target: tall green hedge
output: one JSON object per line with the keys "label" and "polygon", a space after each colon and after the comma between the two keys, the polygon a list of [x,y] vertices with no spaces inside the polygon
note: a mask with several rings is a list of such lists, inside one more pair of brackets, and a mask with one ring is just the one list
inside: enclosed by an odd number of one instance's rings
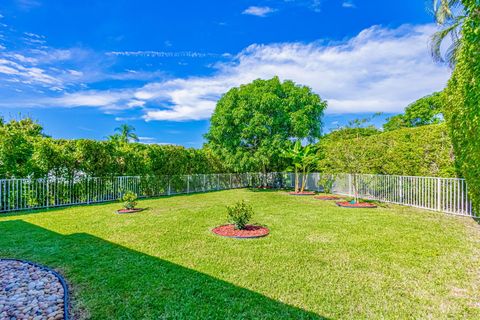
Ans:
{"label": "tall green hedge", "polygon": [[84,174],[92,176],[105,177],[119,175],[174,175],[223,172],[224,169],[216,157],[207,149],[196,149],[170,145],[148,145],[137,143],[115,143],[108,141],[55,139],[44,137],[38,137],[22,144],[23,148],[28,151],[11,152],[15,147],[0,148],[0,165],[4,169],[0,171],[0,178],[44,177],[48,175],[69,178]]}
{"label": "tall green hedge", "polygon": [[453,163],[453,156],[451,144],[445,124],[438,124],[412,128],[406,128],[353,139],[338,139],[338,135],[332,134],[327,136],[320,142],[319,165],[319,170],[326,172],[345,172],[349,170],[345,154],[356,154],[345,148],[353,148],[350,150],[363,150],[357,154],[363,158],[357,159],[358,164],[357,173],[364,173],[381,174],[455,177],[455,171]]}
{"label": "tall green hedge", "polygon": [[461,46],[456,61],[455,68],[447,87],[444,92],[446,104],[444,113],[449,129],[456,157],[456,168],[459,176],[466,178],[475,210],[480,211],[480,0],[462,0],[466,13],[462,34]]}

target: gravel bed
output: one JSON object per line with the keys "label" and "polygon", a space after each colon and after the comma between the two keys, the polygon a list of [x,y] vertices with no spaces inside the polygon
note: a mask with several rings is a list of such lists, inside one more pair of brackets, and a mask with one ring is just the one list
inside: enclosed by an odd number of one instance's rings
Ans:
{"label": "gravel bed", "polygon": [[63,282],[56,273],[44,267],[22,261],[4,259],[0,259],[0,320],[6,319],[11,320],[17,319],[50,320],[58,320],[66,318],[65,307],[66,298],[67,293],[64,288]]}

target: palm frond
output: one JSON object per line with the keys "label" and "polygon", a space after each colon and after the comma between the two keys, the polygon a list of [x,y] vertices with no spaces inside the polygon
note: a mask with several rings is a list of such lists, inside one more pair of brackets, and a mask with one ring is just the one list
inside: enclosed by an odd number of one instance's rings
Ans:
{"label": "palm frond", "polygon": [[447,21],[455,18],[455,10],[460,7],[461,7],[461,0],[433,0],[433,8],[436,22],[442,25],[446,23]]}
{"label": "palm frond", "polygon": [[[435,62],[439,62],[443,63],[447,60],[452,67],[455,63],[455,56],[461,41],[460,40],[459,31],[463,23],[464,16],[457,16],[454,20],[449,23],[445,28],[440,30],[433,34],[431,38],[430,43],[431,54]],[[449,36],[452,42],[447,51],[444,58],[442,51],[442,45]]]}

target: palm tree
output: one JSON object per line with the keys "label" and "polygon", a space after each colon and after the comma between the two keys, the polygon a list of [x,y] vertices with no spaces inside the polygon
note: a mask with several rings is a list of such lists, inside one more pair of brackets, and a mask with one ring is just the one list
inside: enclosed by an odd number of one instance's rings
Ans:
{"label": "palm tree", "polygon": [[[433,59],[437,62],[443,62],[447,61],[452,68],[455,64],[456,56],[461,44],[460,37],[460,33],[465,17],[463,14],[463,9],[461,0],[433,0],[433,9],[436,23],[444,28],[434,33],[431,39],[431,52]],[[442,55],[442,45],[447,37],[450,37],[452,43],[450,45],[445,53],[445,56]]]}
{"label": "palm tree", "polygon": [[[305,188],[309,172],[316,161],[315,153],[315,149],[310,145],[303,147],[300,140],[297,140],[291,149],[284,152],[285,156],[291,159],[293,166],[295,174],[295,193],[303,193]],[[302,176],[301,187],[300,186],[299,176],[301,171]]]}
{"label": "palm tree", "polygon": [[127,124],[123,124],[119,127],[114,130],[119,133],[109,137],[115,141],[120,141],[126,143],[130,142],[131,141],[138,142],[139,140],[138,136],[134,133],[136,129],[132,126]]}

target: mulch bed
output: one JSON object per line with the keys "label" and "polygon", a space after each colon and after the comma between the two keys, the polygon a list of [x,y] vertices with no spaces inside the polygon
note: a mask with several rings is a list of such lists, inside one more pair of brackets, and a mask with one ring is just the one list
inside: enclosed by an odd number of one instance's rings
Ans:
{"label": "mulch bed", "polygon": [[350,208],[377,208],[377,206],[371,203],[365,202],[358,202],[354,204],[351,203],[347,201],[342,201],[344,202],[336,202],[337,205],[341,207]]}
{"label": "mulch bed", "polygon": [[301,196],[306,196],[315,195],[315,192],[308,191],[304,191],[302,192],[291,192],[287,193],[290,195]]}
{"label": "mulch bed", "polygon": [[140,212],[144,210],[144,208],[137,208],[133,209],[120,209],[116,211],[116,212],[120,214],[124,214],[135,213]]}
{"label": "mulch bed", "polygon": [[229,225],[224,225],[216,227],[211,231],[216,234],[224,237],[239,238],[256,238],[263,237],[269,234],[269,229],[265,227],[261,226],[253,225],[247,225],[245,229],[241,230],[235,228],[233,224],[227,224]]}
{"label": "mulch bed", "polygon": [[268,189],[269,190],[274,188],[271,186],[259,186],[255,188],[260,189]]}
{"label": "mulch bed", "polygon": [[341,199],[341,197],[332,195],[318,195],[320,196],[315,196],[314,199],[323,200],[337,200]]}

